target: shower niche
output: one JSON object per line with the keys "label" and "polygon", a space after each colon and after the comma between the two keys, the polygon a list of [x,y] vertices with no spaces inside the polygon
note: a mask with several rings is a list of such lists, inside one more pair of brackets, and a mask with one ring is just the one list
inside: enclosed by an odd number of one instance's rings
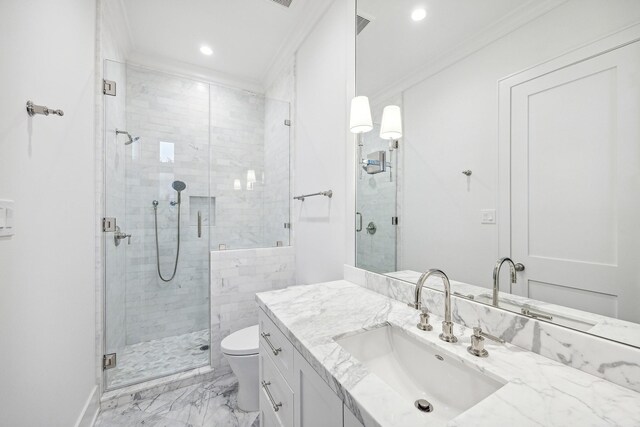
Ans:
{"label": "shower niche", "polygon": [[[104,371],[105,390],[110,390],[211,365],[210,349],[218,349],[220,344],[211,339],[210,251],[223,247],[230,249],[275,247],[278,241],[289,244],[289,230],[282,225],[289,222],[289,127],[284,124],[289,118],[289,103],[267,99],[263,95],[166,73],[160,70],[107,60],[104,64],[104,78],[116,82],[117,96],[104,96],[104,217],[116,218],[121,232],[132,237],[115,246],[112,233],[104,232],[104,354],[116,354],[116,363]],[[243,120],[235,120],[228,112],[235,111]]]}

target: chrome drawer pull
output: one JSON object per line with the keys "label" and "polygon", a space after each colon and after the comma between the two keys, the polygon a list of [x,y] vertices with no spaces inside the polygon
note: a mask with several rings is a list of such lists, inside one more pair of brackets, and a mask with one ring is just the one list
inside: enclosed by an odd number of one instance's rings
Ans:
{"label": "chrome drawer pull", "polygon": [[282,403],[276,403],[268,387],[272,383],[270,382],[262,381],[262,386],[266,393],[272,405],[275,412],[279,411],[280,407],[282,407]]}
{"label": "chrome drawer pull", "polygon": [[272,336],[268,333],[262,332],[261,335],[265,340],[271,349],[273,353],[273,354],[277,356],[282,350],[282,347],[276,348],[274,346],[268,338],[268,337]]}

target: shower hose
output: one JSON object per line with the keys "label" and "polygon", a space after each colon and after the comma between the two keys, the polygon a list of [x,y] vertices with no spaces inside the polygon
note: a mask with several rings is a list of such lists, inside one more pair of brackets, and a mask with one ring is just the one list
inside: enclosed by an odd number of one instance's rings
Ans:
{"label": "shower hose", "polygon": [[180,250],[180,229],[181,207],[181,203],[178,203],[177,231],[177,248],[173,272],[170,278],[167,279],[162,276],[160,265],[159,247],[158,232],[157,207],[157,203],[158,202],[154,201],[154,217],[155,239],[156,247],[157,269],[158,274],[161,280],[165,282],[169,282],[174,279],[177,271],[178,262]]}

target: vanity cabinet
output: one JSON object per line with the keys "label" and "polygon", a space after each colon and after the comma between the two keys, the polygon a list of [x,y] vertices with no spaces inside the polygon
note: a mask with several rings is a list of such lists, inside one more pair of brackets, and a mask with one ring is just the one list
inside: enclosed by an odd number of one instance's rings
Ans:
{"label": "vanity cabinet", "polygon": [[260,347],[259,351],[260,391],[260,418],[262,427],[359,427],[363,426],[327,384],[262,310],[260,310]]}

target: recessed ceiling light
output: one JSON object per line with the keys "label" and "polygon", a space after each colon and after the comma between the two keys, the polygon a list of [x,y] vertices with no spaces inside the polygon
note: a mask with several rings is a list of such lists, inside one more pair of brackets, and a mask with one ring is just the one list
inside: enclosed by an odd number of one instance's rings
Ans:
{"label": "recessed ceiling light", "polygon": [[200,47],[200,52],[205,55],[209,56],[213,54],[213,50],[208,46],[204,45]]}
{"label": "recessed ceiling light", "polygon": [[418,8],[413,11],[411,15],[412,20],[416,21],[420,21],[426,18],[427,13],[426,9],[422,8]]}

